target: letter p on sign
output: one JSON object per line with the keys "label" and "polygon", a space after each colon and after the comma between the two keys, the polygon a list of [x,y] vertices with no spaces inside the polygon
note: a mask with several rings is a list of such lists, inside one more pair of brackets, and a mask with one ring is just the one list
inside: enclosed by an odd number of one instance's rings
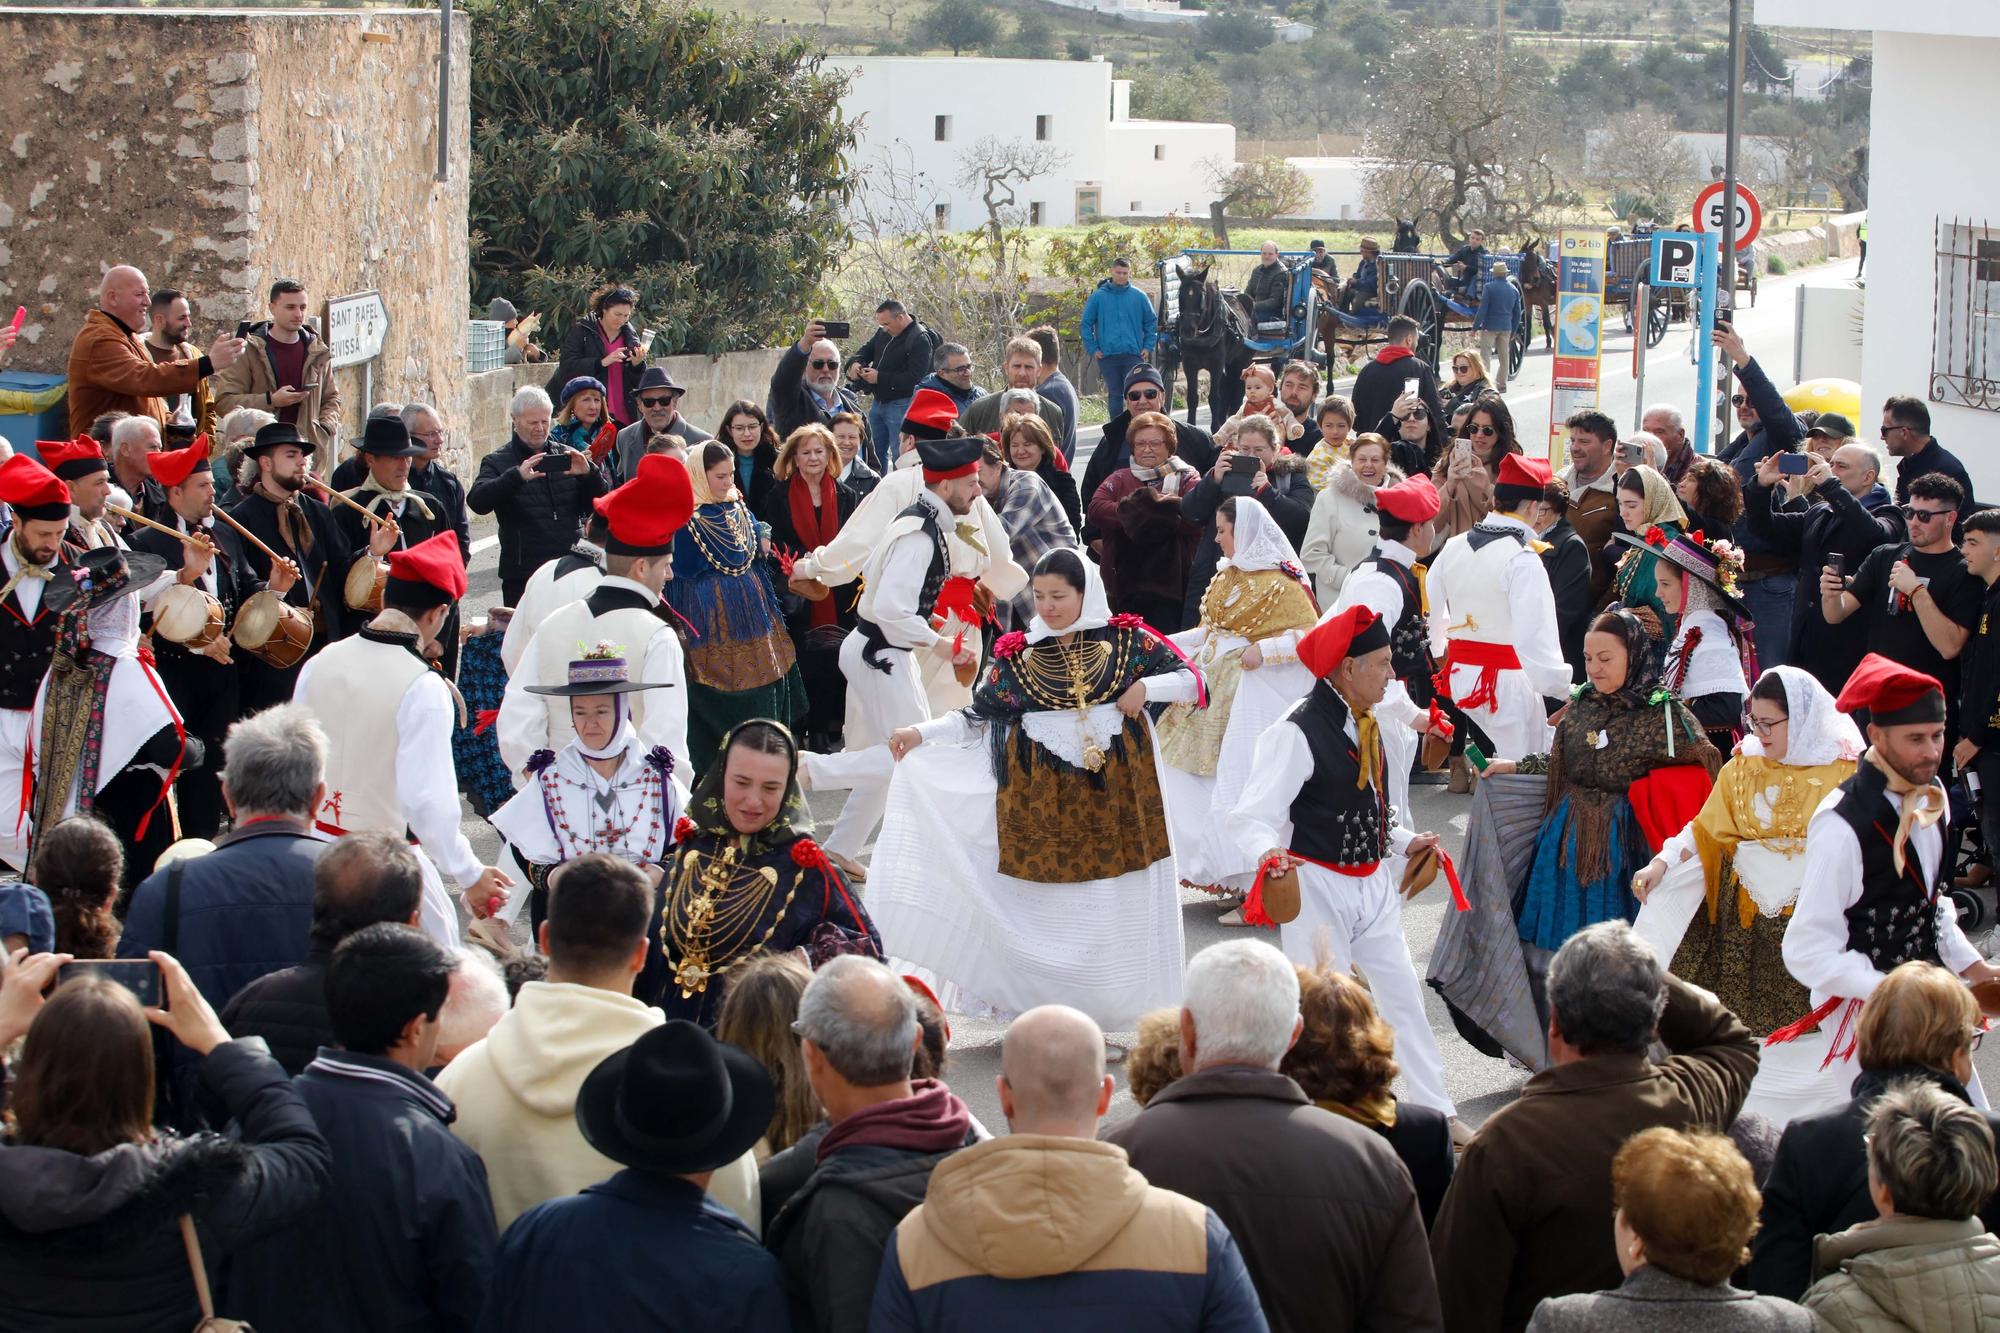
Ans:
{"label": "letter p on sign", "polygon": [[1697,239],[1689,233],[1655,233],[1652,239],[1651,261],[1648,282],[1655,287],[1690,288],[1697,285]]}

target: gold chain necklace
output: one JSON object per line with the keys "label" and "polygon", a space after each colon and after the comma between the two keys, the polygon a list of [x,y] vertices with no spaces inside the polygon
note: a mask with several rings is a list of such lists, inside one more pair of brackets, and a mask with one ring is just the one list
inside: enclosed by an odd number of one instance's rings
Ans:
{"label": "gold chain necklace", "polygon": [[[726,574],[739,574],[747,570],[756,556],[756,548],[743,521],[743,509],[739,502],[725,502],[725,517],[720,520],[701,514],[698,508],[686,528],[704,558],[717,570]],[[725,534],[733,540],[738,550],[717,550]]]}
{"label": "gold chain necklace", "polygon": [[1019,656],[1018,676],[1030,701],[1046,710],[1074,709],[1082,736],[1082,767],[1094,773],[1102,768],[1107,757],[1090,729],[1088,716],[1091,705],[1091,684],[1102,675],[1111,658],[1112,645],[1107,641],[1079,639],[1066,644],[1056,639],[1036,646]]}
{"label": "gold chain necklace", "polygon": [[[738,866],[739,849],[731,844],[708,858],[690,847],[663,913],[662,942],[670,963],[677,957],[673,980],[684,1000],[705,992],[711,979],[719,978],[746,959],[760,954],[788,912],[800,878],[795,877],[776,913],[767,912],[777,888],[778,874],[776,868]],[[768,922],[753,943],[751,937],[768,915]]]}

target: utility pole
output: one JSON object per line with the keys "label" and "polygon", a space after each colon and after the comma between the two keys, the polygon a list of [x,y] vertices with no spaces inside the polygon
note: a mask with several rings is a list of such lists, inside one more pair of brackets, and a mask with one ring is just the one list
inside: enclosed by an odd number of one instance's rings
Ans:
{"label": "utility pole", "polygon": [[[1742,27],[1742,0],[1729,0],[1728,85],[1726,101],[1725,158],[1719,284],[1732,326],[1735,318],[1735,298],[1738,270],[1736,261],[1739,112],[1745,57]],[[1719,397],[1712,407],[1725,432],[1728,425],[1726,402]],[[1703,392],[1712,392],[1712,386],[1703,386]]]}

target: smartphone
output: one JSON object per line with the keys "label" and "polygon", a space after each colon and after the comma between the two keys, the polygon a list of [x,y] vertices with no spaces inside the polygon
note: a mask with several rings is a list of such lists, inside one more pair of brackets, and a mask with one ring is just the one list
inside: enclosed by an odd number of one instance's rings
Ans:
{"label": "smartphone", "polygon": [[17,334],[23,326],[27,313],[25,306],[18,306],[10,325],[10,330]]}
{"label": "smartphone", "polygon": [[240,339],[251,335],[256,327],[258,321],[248,320],[241,320],[237,323],[234,336]]}
{"label": "smartphone", "polygon": [[1789,476],[1804,476],[1809,470],[1812,463],[1812,457],[1804,453],[1788,452],[1778,456],[1779,473]]}
{"label": "smartphone", "polygon": [[1247,453],[1233,454],[1230,460],[1230,467],[1234,473],[1246,476],[1253,476],[1260,467],[1260,461],[1255,455]]}
{"label": "smartphone", "polygon": [[1845,578],[1846,557],[1844,553],[1836,551],[1827,553],[1825,563],[1826,567],[1831,569],[1837,577]]}
{"label": "smartphone", "polygon": [[1469,763],[1480,772],[1484,773],[1490,765],[1491,760],[1484,753],[1476,743],[1468,741],[1465,747],[1464,753]]}
{"label": "smartphone", "polygon": [[1471,459],[1473,455],[1473,446],[1470,439],[1462,437],[1454,443],[1454,448],[1458,457],[1464,459]]}
{"label": "smartphone", "polygon": [[848,339],[851,335],[851,325],[849,321],[843,320],[822,320],[822,324],[824,337],[830,340],[839,341]]}
{"label": "smartphone", "polygon": [[1624,443],[1619,446],[1621,463],[1627,467],[1635,467],[1642,464],[1644,460],[1644,446],[1639,443]]}
{"label": "smartphone", "polygon": [[1403,383],[1403,395],[1413,395],[1418,393],[1420,386],[1420,379],[1413,377],[1405,379]]}
{"label": "smartphone", "polygon": [[547,476],[561,475],[569,470],[571,450],[563,449],[551,449],[546,452],[542,458],[537,461],[536,470],[540,475]]}
{"label": "smartphone", "polygon": [[298,391],[303,392],[310,392],[320,387],[318,382],[309,382],[297,386]]}
{"label": "smartphone", "polygon": [[159,965],[149,959],[126,960],[79,960],[63,965],[58,972],[58,986],[77,977],[94,973],[125,988],[132,993],[143,1007],[162,1008],[166,1005],[163,977]]}

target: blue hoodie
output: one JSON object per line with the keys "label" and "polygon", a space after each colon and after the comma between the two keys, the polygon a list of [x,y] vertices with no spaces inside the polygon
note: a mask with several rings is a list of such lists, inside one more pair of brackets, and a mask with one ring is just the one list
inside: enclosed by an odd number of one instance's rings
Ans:
{"label": "blue hoodie", "polygon": [[1152,298],[1135,286],[1116,287],[1109,278],[1101,280],[1087,301],[1080,321],[1080,335],[1085,352],[1094,358],[1099,353],[1115,356],[1143,356],[1151,353],[1155,340],[1157,319]]}

